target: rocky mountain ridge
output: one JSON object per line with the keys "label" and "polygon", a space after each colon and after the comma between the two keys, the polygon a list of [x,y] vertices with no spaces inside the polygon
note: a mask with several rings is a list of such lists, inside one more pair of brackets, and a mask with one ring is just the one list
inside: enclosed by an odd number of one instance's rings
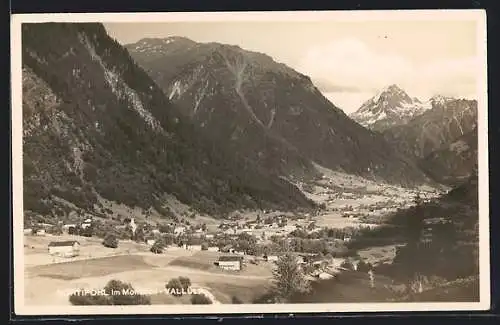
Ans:
{"label": "rocky mountain ridge", "polygon": [[96,212],[105,217],[99,207],[102,198],[116,203],[148,210],[153,209],[165,216],[164,196],[168,194],[200,211],[216,216],[241,207],[256,208],[311,208],[315,205],[305,198],[297,188],[280,177],[226,150],[202,136],[176,105],[172,104],[164,94],[145,72],[133,62],[126,49],[109,37],[101,23],[46,23],[42,24],[23,24],[22,33],[23,67],[23,128],[24,210],[44,215],[63,215],[74,208]]}
{"label": "rocky mountain ridge", "polygon": [[308,77],[274,60],[268,55],[244,50],[237,46],[214,43],[198,43],[181,38],[170,38],[161,39],[144,39],[126,46],[133,58],[141,65],[163,90],[171,100],[184,109],[184,113],[210,138],[231,151],[255,159],[258,165],[285,175],[307,175],[314,172],[311,161],[329,168],[372,178],[376,178],[398,183],[409,184],[425,181],[425,177],[413,163],[393,150],[381,135],[367,130],[351,120],[346,114],[326,99]]}
{"label": "rocky mountain ridge", "polygon": [[394,126],[405,124],[416,116],[421,114],[432,107],[432,102],[422,102],[417,98],[411,98],[406,92],[394,84],[383,89],[374,96],[362,104],[360,108],[349,116],[363,126],[375,131],[383,131]]}

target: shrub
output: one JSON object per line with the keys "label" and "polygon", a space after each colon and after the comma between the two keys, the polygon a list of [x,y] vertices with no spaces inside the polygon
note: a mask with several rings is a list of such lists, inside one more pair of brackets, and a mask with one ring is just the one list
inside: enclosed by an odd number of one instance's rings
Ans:
{"label": "shrub", "polygon": [[187,277],[182,277],[182,276],[178,278],[181,284],[182,289],[186,290],[185,291],[191,286],[191,282],[189,278]]}
{"label": "shrub", "polygon": [[183,287],[182,283],[181,282],[178,278],[173,278],[165,285],[166,289],[172,291],[172,294],[177,297],[182,296],[182,292],[181,291]]}
{"label": "shrub", "polygon": [[112,248],[117,248],[118,246],[118,240],[115,235],[109,234],[105,237],[105,238],[103,242],[102,243],[105,247]]}
{"label": "shrub", "polygon": [[212,302],[209,298],[204,295],[200,294],[196,294],[191,297],[191,303],[194,304],[212,304]]}
{"label": "shrub", "polygon": [[151,252],[155,254],[159,254],[163,253],[164,247],[163,241],[161,240],[156,240],[152,246],[150,250]]}
{"label": "shrub", "polygon": [[231,300],[233,304],[243,304],[243,301],[236,296],[232,296],[232,299]]}

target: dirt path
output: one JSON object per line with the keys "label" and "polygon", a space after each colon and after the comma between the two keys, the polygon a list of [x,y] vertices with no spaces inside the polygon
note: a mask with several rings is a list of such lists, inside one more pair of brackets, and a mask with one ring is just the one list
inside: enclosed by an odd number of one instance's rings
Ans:
{"label": "dirt path", "polygon": [[195,287],[200,293],[200,294],[204,295],[212,301],[212,304],[221,304],[221,302],[217,300],[215,296],[209,291],[209,289],[202,287]]}

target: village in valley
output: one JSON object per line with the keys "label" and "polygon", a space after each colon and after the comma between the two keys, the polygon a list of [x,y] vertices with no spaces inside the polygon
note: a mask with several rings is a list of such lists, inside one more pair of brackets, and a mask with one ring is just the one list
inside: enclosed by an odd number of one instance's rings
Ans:
{"label": "village in valley", "polygon": [[[68,292],[86,287],[96,289],[102,287],[111,279],[118,279],[132,284],[136,290],[149,291],[163,288],[170,278],[188,276],[193,287],[202,288],[213,302],[229,303],[236,298],[251,304],[271,286],[274,270],[279,259],[284,253],[292,253],[308,281],[330,279],[345,270],[359,270],[367,278],[374,278],[370,268],[381,263],[389,263],[394,258],[397,244],[358,251],[349,245],[358,238],[382,225],[390,214],[411,206],[417,196],[427,201],[441,194],[437,189],[405,189],[390,185],[381,185],[359,177],[333,172],[324,172],[324,176],[311,183],[296,185],[310,198],[318,203],[318,208],[312,212],[252,211],[234,211],[221,220],[198,213],[174,200],[169,209],[175,217],[171,219],[159,218],[149,211],[140,213],[133,209],[114,206],[110,203],[100,210],[110,212],[106,219],[100,214],[73,211],[64,219],[75,221],[50,223],[32,222],[25,227],[26,298],[35,304],[53,303],[54,298],[62,304],[68,304]],[[153,299],[153,303],[187,303],[176,297],[159,294]],[[41,295],[40,288],[47,288]]]}

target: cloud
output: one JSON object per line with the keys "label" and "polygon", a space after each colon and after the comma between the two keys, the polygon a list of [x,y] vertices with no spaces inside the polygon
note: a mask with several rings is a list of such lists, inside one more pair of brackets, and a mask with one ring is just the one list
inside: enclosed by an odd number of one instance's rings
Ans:
{"label": "cloud", "polygon": [[478,73],[480,67],[477,58],[468,58],[448,60],[441,60],[428,63],[430,64],[423,65],[413,74],[413,82],[407,79],[406,83],[411,85],[412,82],[415,88],[421,88],[420,91],[428,95],[439,94],[454,96],[467,96],[475,93]]}
{"label": "cloud", "polygon": [[[339,39],[327,44],[310,48],[302,58],[297,67],[300,72],[309,75],[318,88],[335,103],[335,94],[350,93],[347,97],[352,98],[346,102],[354,104],[368,99],[369,97],[360,98],[366,94],[374,93],[390,84],[398,84],[411,96],[415,96],[425,100],[436,93],[451,96],[475,96],[477,74],[479,65],[476,57],[468,58],[431,60],[415,63],[408,57],[394,53],[390,54],[378,52],[370,48],[364,43],[356,39]],[[426,51],[432,51],[432,47],[428,49],[422,48]],[[355,100],[356,92],[359,98]],[[345,101],[341,99],[336,101]]]}
{"label": "cloud", "polygon": [[[370,91],[384,87],[388,84],[400,81],[409,73],[413,70],[411,63],[403,58],[396,55],[385,55],[377,53],[371,50],[363,43],[354,39],[343,39],[321,46],[310,49],[303,58],[299,64],[299,70],[304,73],[310,75],[313,80],[329,80],[330,84]],[[329,92],[336,90],[326,87],[323,91]]]}
{"label": "cloud", "polygon": [[317,78],[313,80],[313,81],[316,87],[327,92],[335,92],[356,93],[362,91],[363,91],[363,89],[359,87],[355,86],[344,85],[336,83],[332,80],[330,80],[322,78]]}
{"label": "cloud", "polygon": [[337,107],[343,110],[346,114],[350,114],[359,108],[363,103],[374,94],[370,92],[323,92],[323,95],[329,100]]}

